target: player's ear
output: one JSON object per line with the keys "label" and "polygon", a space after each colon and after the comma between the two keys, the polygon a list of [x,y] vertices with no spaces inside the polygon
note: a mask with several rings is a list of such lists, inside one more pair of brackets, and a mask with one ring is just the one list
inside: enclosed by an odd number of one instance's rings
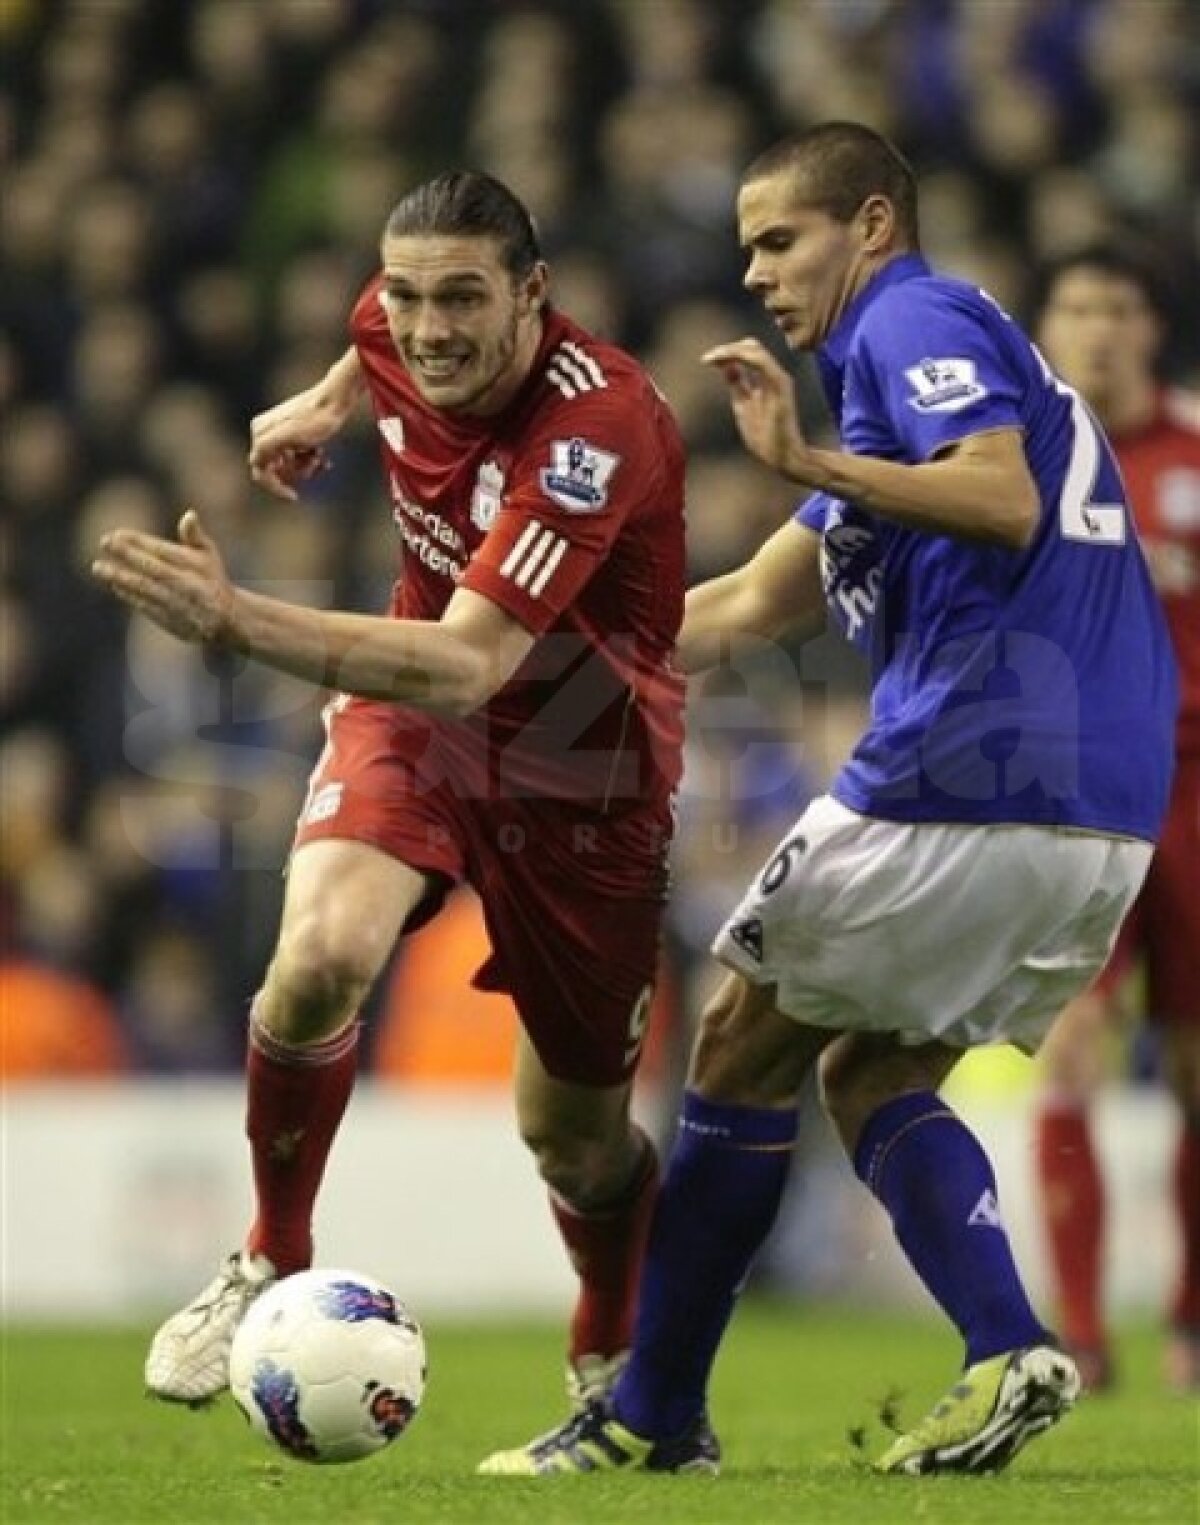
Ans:
{"label": "player's ear", "polygon": [[549,291],[549,272],[545,262],[538,260],[520,283],[519,299],[524,309],[529,312],[539,312],[547,303]]}
{"label": "player's ear", "polygon": [[883,195],[875,194],[867,197],[855,215],[855,222],[859,225],[865,251],[871,253],[883,252],[891,246],[896,236],[897,224],[895,208],[889,199]]}

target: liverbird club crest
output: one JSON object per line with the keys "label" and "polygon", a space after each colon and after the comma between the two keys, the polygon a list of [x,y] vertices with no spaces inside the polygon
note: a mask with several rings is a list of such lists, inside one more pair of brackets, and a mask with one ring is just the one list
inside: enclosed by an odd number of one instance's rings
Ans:
{"label": "liverbird club crest", "polygon": [[494,460],[489,460],[480,466],[470,508],[470,517],[473,524],[481,533],[487,533],[494,523],[500,507],[505,485],[504,472]]}

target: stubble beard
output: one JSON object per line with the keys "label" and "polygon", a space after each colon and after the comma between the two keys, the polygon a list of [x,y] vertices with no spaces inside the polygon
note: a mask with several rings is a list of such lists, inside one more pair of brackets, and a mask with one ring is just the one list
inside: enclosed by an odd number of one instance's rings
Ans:
{"label": "stubble beard", "polygon": [[518,337],[518,316],[514,310],[506,331],[496,339],[490,350],[478,349],[474,352],[474,363],[483,362],[486,366],[486,373],[469,393],[443,405],[447,410],[457,412],[472,412],[506,376],[510,369],[517,351]]}

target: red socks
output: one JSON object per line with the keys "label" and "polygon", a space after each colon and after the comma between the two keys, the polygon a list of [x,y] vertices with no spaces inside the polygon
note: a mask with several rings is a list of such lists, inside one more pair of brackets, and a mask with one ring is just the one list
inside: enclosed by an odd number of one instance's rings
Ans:
{"label": "red socks", "polygon": [[1059,1333],[1068,1346],[1099,1353],[1106,1345],[1102,1300],[1105,1205],[1104,1187],[1084,1108],[1069,1103],[1052,1102],[1043,1106],[1036,1123],[1036,1159],[1041,1195],[1043,1225],[1048,1244],[1061,1323]]}
{"label": "red socks", "polygon": [[659,1180],[657,1157],[649,1139],[645,1139],[644,1160],[626,1196],[603,1211],[580,1213],[551,1191],[551,1206],[573,1266],[580,1277],[581,1287],[570,1330],[569,1358],[573,1361],[588,1353],[609,1357],[630,1347],[640,1270]]}
{"label": "red socks", "polygon": [[329,1040],[297,1048],[282,1044],[251,1018],[247,1063],[247,1135],[250,1140],[258,1212],[245,1246],[251,1253],[267,1256],[281,1277],[310,1266],[312,1257],[311,1222],[314,1204],[330,1149],[350,1096],[355,1076],[359,1026],[357,1019]]}
{"label": "red socks", "polygon": [[1171,1311],[1172,1324],[1179,1329],[1200,1330],[1200,1119],[1184,1117],[1178,1139],[1174,1175],[1175,1202],[1181,1238],[1181,1262],[1179,1283]]}

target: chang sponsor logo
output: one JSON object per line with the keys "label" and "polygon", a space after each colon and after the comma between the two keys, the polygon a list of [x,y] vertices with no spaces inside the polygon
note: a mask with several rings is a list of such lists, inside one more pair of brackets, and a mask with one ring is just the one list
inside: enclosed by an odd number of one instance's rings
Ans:
{"label": "chang sponsor logo", "polygon": [[877,609],[883,583],[883,572],[877,537],[873,526],[863,518],[855,518],[853,510],[844,503],[834,502],[827,515],[821,541],[820,566],[825,597],[832,616],[848,640],[862,647]]}

